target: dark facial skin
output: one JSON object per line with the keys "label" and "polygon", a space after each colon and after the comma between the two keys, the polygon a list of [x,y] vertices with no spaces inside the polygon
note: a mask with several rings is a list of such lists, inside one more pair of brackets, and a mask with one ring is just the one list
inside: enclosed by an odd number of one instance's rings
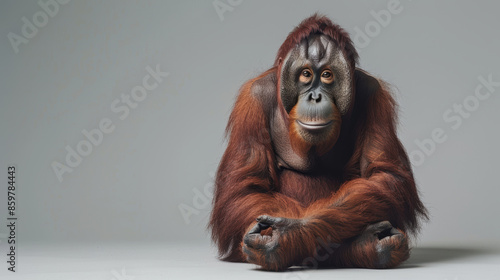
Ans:
{"label": "dark facial skin", "polygon": [[313,35],[304,40],[288,54],[283,62],[280,75],[280,95],[284,108],[288,114],[291,125],[290,130],[297,132],[305,143],[322,147],[323,152],[331,148],[335,143],[339,135],[342,119],[349,111],[353,102],[352,71],[343,53],[338,47],[335,42],[325,35]]}

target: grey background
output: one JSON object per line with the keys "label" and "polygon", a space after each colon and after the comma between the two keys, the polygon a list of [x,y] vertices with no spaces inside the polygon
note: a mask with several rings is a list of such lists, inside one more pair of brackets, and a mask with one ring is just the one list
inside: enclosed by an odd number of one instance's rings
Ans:
{"label": "grey background", "polygon": [[[42,8],[34,1],[3,1],[0,5],[0,95],[1,163],[0,220],[5,221],[6,174],[8,165],[17,165],[18,186],[19,246],[61,244],[161,243],[210,243],[205,227],[210,208],[199,194],[210,188],[217,165],[225,147],[223,132],[238,89],[243,83],[271,66],[278,48],[287,35],[302,19],[318,11],[328,16],[353,35],[375,20],[369,11],[387,10],[387,1],[245,1],[220,16],[210,1],[73,1],[60,6],[57,14],[15,53],[6,35],[10,32],[20,35],[24,17],[29,19]],[[424,225],[417,246],[459,246],[500,247],[498,159],[500,86],[455,130],[443,118],[443,113],[473,94],[480,76],[500,81],[499,3],[495,1],[401,1],[402,12],[392,15],[390,23],[371,38],[368,45],[360,48],[360,67],[392,84],[400,107],[399,136],[409,152],[419,149],[415,141],[430,137],[433,129],[442,128],[447,137],[414,171],[423,199],[431,214],[431,221]],[[103,118],[111,119],[116,128],[71,172],[64,175],[60,183],[51,167],[54,160],[64,164],[67,144],[73,148],[85,138],[81,131],[95,129]],[[148,65],[154,68],[157,64],[170,75],[122,120],[110,108],[112,101],[142,83]],[[184,206],[199,207],[187,224],[178,208]],[[0,227],[1,251],[5,243],[6,227]]]}

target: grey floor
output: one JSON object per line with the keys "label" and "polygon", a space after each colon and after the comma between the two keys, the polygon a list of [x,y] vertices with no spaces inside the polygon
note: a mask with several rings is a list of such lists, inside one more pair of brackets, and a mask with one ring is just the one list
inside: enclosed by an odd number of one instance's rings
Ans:
{"label": "grey floor", "polygon": [[386,270],[352,269],[332,269],[310,270],[294,269],[290,271],[279,273],[263,271],[251,264],[219,262],[214,256],[214,250],[207,245],[185,244],[165,245],[122,245],[34,246],[23,246],[18,252],[18,270],[15,274],[8,272],[5,264],[1,264],[0,279],[26,279],[77,280],[82,279],[129,280],[154,279],[268,279],[422,279],[458,280],[465,279],[500,279],[500,250],[431,247],[414,249],[411,258],[402,266],[396,269]]}

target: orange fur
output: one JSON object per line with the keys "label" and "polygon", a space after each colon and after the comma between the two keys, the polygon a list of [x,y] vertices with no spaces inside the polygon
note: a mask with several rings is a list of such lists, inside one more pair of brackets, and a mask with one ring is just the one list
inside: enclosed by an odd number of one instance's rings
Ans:
{"label": "orange fur", "polygon": [[[383,81],[378,81],[379,87],[372,92],[360,86],[356,91],[356,101],[349,117],[336,132],[320,148],[329,160],[315,175],[279,169],[270,134],[270,122],[276,112],[283,114],[283,107],[276,92],[271,96],[260,97],[252,87],[259,81],[273,75],[278,76],[280,59],[296,44],[308,36],[319,32],[328,35],[342,47],[353,68],[356,62],[357,55],[347,34],[342,29],[325,18],[316,15],[302,22],[289,36],[278,52],[275,66],[261,75],[245,83],[241,89],[228,123],[227,130],[229,137],[227,148],[221,160],[217,174],[213,209],[209,225],[212,231],[212,237],[218,246],[220,257],[228,261],[249,261],[269,270],[283,270],[289,266],[304,264],[304,259],[314,257],[318,246],[325,243],[334,243],[340,245],[322,264],[345,267],[387,268],[396,266],[408,258],[409,251],[407,235],[371,242],[356,242],[368,225],[386,220],[402,232],[416,232],[419,227],[419,217],[426,217],[426,210],[419,198],[408,157],[397,136],[396,129],[396,104]],[[245,234],[257,224],[256,218],[262,215],[280,217],[300,221],[300,226],[281,232],[276,228],[264,230],[256,239],[255,244],[242,242]],[[311,149],[310,145],[301,141],[293,123],[294,113],[292,109],[288,125],[293,149],[302,155]],[[381,242],[390,249],[390,257],[383,262],[375,247]],[[271,252],[263,250],[270,239],[279,241],[277,249]],[[275,84],[279,88],[279,79]]]}

